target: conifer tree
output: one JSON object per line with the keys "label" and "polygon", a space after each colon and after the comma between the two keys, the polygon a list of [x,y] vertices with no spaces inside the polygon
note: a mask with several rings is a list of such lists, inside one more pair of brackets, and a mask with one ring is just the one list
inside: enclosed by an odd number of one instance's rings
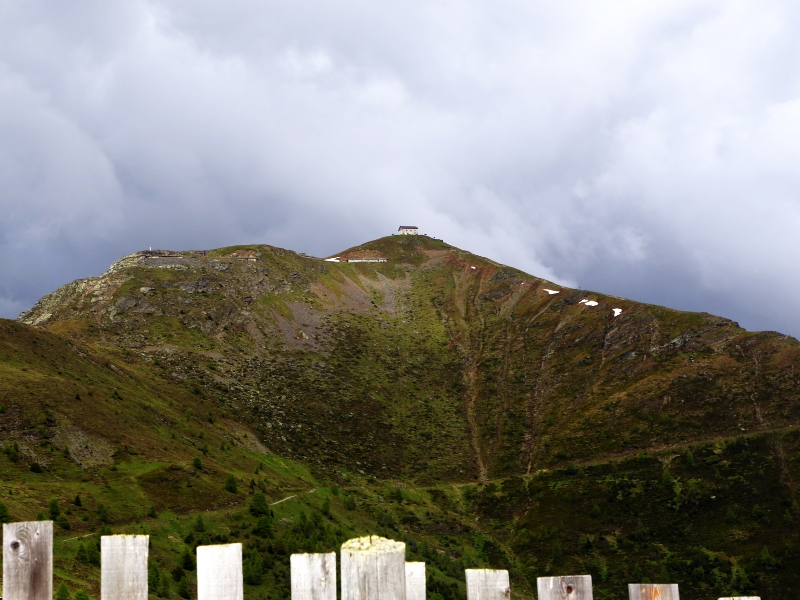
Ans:
{"label": "conifer tree", "polygon": [[61,513],[59,505],[57,499],[52,499],[49,504],[49,514],[50,520],[55,521]]}
{"label": "conifer tree", "polygon": [[67,587],[64,583],[61,583],[58,588],[55,595],[55,600],[71,600],[71,596]]}
{"label": "conifer tree", "polygon": [[178,587],[178,594],[181,598],[188,599],[190,598],[190,592],[188,583],[187,579],[184,575],[180,581]]}

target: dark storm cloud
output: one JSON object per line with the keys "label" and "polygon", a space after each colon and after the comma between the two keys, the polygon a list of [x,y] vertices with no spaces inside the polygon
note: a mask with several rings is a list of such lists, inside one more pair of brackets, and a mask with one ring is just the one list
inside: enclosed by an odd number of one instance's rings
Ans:
{"label": "dark storm cloud", "polygon": [[44,293],[74,278],[98,274],[117,257],[142,248],[205,248],[237,243],[264,242],[322,255],[383,235],[409,221],[462,247],[557,281],[645,301],[726,315],[748,326],[800,334],[792,299],[800,290],[795,273],[798,260],[800,124],[799,15],[794,3],[668,2],[410,2],[393,5],[370,2],[143,1],[58,3],[5,1],[0,11],[0,315],[13,317]]}

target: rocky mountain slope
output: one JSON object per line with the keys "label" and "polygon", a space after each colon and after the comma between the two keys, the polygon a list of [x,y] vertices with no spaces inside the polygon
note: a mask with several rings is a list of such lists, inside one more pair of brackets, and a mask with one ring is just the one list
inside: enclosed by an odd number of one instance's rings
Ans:
{"label": "rocky mountain slope", "polygon": [[342,259],[381,256],[386,263],[333,263],[266,246],[238,247],[206,252],[145,252],[123,258],[101,277],[74,282],[45,297],[19,320],[83,342],[123,349],[154,366],[162,376],[238,413],[248,413],[261,439],[271,450],[325,467],[336,465],[374,474],[429,480],[483,480],[503,475],[524,474],[571,461],[587,461],[717,437],[785,427],[798,421],[800,384],[793,370],[800,357],[797,341],[775,333],[748,333],[729,320],[705,314],[687,313],[561,287],[424,237],[400,236],[380,239],[340,254]]}
{"label": "rocky mountain slope", "polygon": [[[598,596],[623,597],[628,580],[680,580],[682,597],[777,589],[794,583],[797,505],[795,499],[800,343],[778,333],[748,333],[732,321],[702,313],[688,313],[559,286],[422,236],[392,236],[346,250],[334,263],[263,245],[185,252],[141,252],[121,259],[102,276],[73,282],[43,298],[18,321],[0,327],[0,400],[6,407],[0,418],[10,476],[22,470],[26,482],[9,503],[13,514],[32,513],[36,489],[85,489],[99,505],[111,478],[125,481],[126,499],[115,510],[118,528],[144,527],[142,505],[176,515],[174,524],[210,507],[215,526],[245,535],[248,498],[260,490],[275,503],[294,490],[328,490],[277,505],[290,521],[275,520],[273,538],[253,536],[251,560],[275,565],[281,547],[298,547],[296,521],[304,509],[324,515],[326,543],[355,532],[380,530],[409,540],[434,567],[434,592],[449,600],[463,594],[463,566],[484,564],[510,567],[522,597],[534,589],[536,575],[589,571],[595,575]],[[285,573],[247,589],[283,598]],[[218,495],[228,475],[253,484],[231,496]],[[167,542],[155,553],[170,570],[177,560]],[[23,470],[35,462],[54,480]],[[152,531],[175,527],[158,516]],[[86,521],[87,530],[102,526],[93,518]],[[197,457],[203,470],[187,466]]]}

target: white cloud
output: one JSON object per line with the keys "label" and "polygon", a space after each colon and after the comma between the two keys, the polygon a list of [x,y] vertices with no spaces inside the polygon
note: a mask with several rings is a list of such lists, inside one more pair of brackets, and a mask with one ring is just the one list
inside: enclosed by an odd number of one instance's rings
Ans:
{"label": "white cloud", "polygon": [[[800,253],[796,240],[800,184],[795,167],[800,157],[800,69],[792,59],[800,49],[798,8],[791,2],[735,3],[719,1],[550,3],[526,2],[292,3],[132,0],[105,4],[15,0],[0,7],[0,178],[5,193],[0,199],[0,251],[13,259],[0,266],[0,294],[29,303],[67,279],[91,274],[120,255],[144,247],[202,247],[261,240],[323,255],[391,231],[407,220],[456,244],[556,281],[731,316],[752,327],[771,327],[800,335],[800,319],[782,299],[800,293],[792,273]],[[775,291],[766,302],[756,290],[765,286]]]}

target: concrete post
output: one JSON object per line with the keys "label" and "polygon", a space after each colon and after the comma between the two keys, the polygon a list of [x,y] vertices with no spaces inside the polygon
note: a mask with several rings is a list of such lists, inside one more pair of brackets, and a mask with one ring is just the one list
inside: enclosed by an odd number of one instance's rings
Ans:
{"label": "concrete post", "polygon": [[474,569],[465,569],[467,589],[467,596],[468,600],[508,600],[510,597],[510,587],[508,570]]}
{"label": "concrete post", "polygon": [[678,584],[629,584],[629,596],[630,600],[679,600],[679,588]]}
{"label": "concrete post", "polygon": [[591,575],[581,575],[579,576],[545,577],[540,577],[537,580],[538,600],[593,600]]}
{"label": "concrete post", "polygon": [[424,562],[405,562],[406,585],[406,600],[426,600],[426,571]]}
{"label": "concrete post", "polygon": [[241,543],[201,546],[197,546],[197,572],[198,600],[243,600],[242,547]]}
{"label": "concrete post", "polygon": [[290,559],[291,573],[291,600],[336,600],[336,554],[332,553],[302,554],[293,554]]}
{"label": "concrete post", "polygon": [[101,537],[101,600],[148,600],[148,555],[149,535],[115,535]]}
{"label": "concrete post", "polygon": [[405,573],[405,544],[377,536],[368,536],[349,540],[341,546],[341,600],[406,600]]}
{"label": "concrete post", "polygon": [[52,557],[53,521],[36,521],[3,524],[3,599],[8,600],[52,600],[53,595],[52,584],[52,572],[53,566]]}

